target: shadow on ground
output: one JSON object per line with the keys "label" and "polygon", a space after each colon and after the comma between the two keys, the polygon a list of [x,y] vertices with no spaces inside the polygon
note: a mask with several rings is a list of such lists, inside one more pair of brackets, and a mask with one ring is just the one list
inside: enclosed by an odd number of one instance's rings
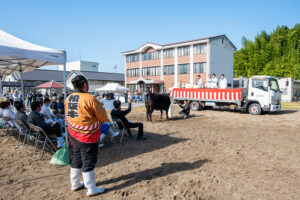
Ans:
{"label": "shadow on ground", "polygon": [[206,159],[202,159],[204,160],[199,160],[191,163],[185,162],[184,162],[162,163],[161,166],[152,169],[148,169],[143,171],[136,172],[124,175],[117,178],[114,178],[106,181],[98,182],[97,185],[104,185],[114,183],[116,183],[120,181],[127,181],[121,184],[108,188],[108,192],[115,190],[120,190],[145,180],[150,180],[161,177],[167,176],[167,175],[175,173],[184,171],[193,170],[199,168],[207,162],[210,160]]}
{"label": "shadow on ground", "polygon": [[274,115],[282,115],[295,113],[300,111],[297,110],[280,110],[282,111],[271,112],[267,114]]}
{"label": "shadow on ground", "polygon": [[136,138],[137,132],[133,129],[133,137],[127,140],[125,140],[121,143],[112,143],[110,142],[104,145],[106,146],[100,150],[98,154],[98,161],[96,167],[100,167],[116,162],[146,153],[148,153],[156,150],[165,148],[172,145],[188,140],[189,139],[183,138],[179,138],[173,137],[167,134],[162,135],[160,134],[148,132],[144,132],[144,136],[148,139],[144,141],[137,141]]}

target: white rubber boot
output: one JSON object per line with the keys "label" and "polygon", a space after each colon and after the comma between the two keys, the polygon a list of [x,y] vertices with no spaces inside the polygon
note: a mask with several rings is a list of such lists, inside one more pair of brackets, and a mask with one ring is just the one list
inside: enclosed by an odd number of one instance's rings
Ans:
{"label": "white rubber boot", "polygon": [[83,182],[80,182],[81,174],[81,169],[73,168],[72,167],[70,172],[71,184],[71,189],[72,191],[76,191],[83,187],[84,183],[83,185]]}
{"label": "white rubber boot", "polygon": [[110,133],[112,138],[118,136],[119,134],[119,132],[114,132],[110,127],[109,132]]}
{"label": "white rubber boot", "polygon": [[57,137],[57,147],[60,148],[64,146],[63,139],[65,138],[61,137]]}
{"label": "white rubber boot", "polygon": [[103,139],[104,139],[106,135],[102,133],[101,133],[99,142],[99,146],[100,148],[104,146]]}
{"label": "white rubber boot", "polygon": [[102,143],[104,138],[105,138],[106,135],[103,133],[101,133],[100,138],[100,143]]}
{"label": "white rubber boot", "polygon": [[92,196],[100,194],[104,192],[105,190],[105,188],[104,187],[98,188],[96,187],[95,180],[95,176],[94,171],[90,171],[88,172],[82,172],[83,176],[84,186],[88,189],[87,196]]}

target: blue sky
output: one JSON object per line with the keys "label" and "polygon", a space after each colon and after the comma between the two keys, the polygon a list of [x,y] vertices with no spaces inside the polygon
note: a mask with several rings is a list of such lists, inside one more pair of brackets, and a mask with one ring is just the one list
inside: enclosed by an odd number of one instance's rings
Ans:
{"label": "blue sky", "polygon": [[291,27],[300,22],[300,1],[294,0],[282,0],[222,1],[212,0],[208,1],[194,0],[119,0],[83,0],[79,1],[75,0],[25,0],[1,0],[0,23],[0,29],[27,41],[52,48],[67,50],[68,61],[80,60],[96,61],[100,63],[99,71],[114,72],[113,65],[118,65],[118,72],[124,72],[124,59],[121,52],[135,49],[147,42],[162,44],[193,39],[220,34],[226,34],[237,47],[241,49],[241,40],[242,36],[252,40],[261,30],[265,30],[269,33],[279,25],[285,25]]}

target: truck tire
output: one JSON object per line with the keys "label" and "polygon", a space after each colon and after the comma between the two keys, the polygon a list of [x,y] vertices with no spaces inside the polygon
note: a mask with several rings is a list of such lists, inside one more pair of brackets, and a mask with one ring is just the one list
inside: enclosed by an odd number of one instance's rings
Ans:
{"label": "truck tire", "polygon": [[258,103],[254,103],[250,105],[248,109],[249,113],[252,115],[260,115],[262,110],[261,111],[261,107]]}
{"label": "truck tire", "polygon": [[200,103],[198,101],[194,101],[192,102],[191,103],[191,109],[194,111],[199,111],[201,106],[200,107]]}

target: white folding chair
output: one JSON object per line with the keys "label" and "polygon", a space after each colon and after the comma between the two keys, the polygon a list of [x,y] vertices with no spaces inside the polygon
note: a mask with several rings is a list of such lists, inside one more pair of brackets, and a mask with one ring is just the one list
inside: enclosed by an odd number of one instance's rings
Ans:
{"label": "white folding chair", "polygon": [[24,136],[23,146],[21,147],[24,147],[24,142],[26,138],[26,136],[28,133],[27,129],[28,129],[25,124],[21,121],[20,120],[16,120],[16,122],[21,129],[22,130],[17,132],[19,132],[17,142],[16,147],[19,147],[19,142],[22,135]]}
{"label": "white folding chair", "polygon": [[[10,137],[11,136],[15,134],[16,133],[18,133],[18,130],[14,124],[12,119],[8,117],[2,116],[3,121],[2,132],[2,137],[4,137],[4,141],[7,142]],[[7,138],[5,137],[8,136]]]}

